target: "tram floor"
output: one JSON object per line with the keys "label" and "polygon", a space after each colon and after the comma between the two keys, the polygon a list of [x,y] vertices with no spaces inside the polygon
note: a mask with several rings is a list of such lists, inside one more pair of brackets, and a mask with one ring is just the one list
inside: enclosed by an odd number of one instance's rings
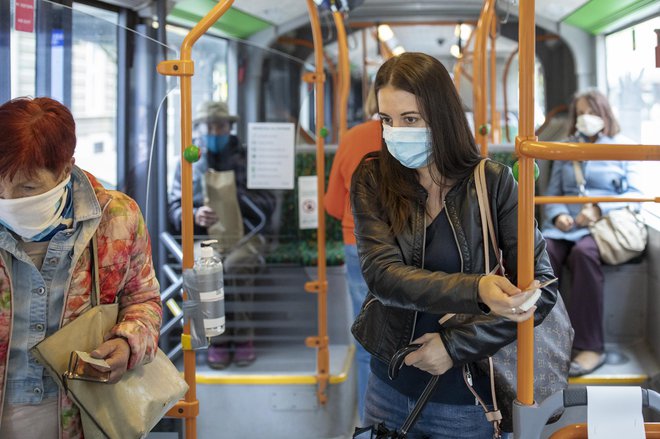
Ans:
{"label": "tram floor", "polygon": [[652,382],[660,377],[660,365],[652,353],[650,347],[645,340],[630,342],[608,342],[605,347],[607,355],[606,363],[591,374],[570,379],[570,385],[622,385],[653,386]]}

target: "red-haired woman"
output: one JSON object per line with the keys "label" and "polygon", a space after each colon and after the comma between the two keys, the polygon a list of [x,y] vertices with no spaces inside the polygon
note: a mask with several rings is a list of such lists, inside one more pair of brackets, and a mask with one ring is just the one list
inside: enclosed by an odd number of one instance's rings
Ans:
{"label": "red-haired woman", "polygon": [[89,307],[92,281],[90,245],[93,235],[97,240],[101,303],[111,303],[118,299],[120,308],[118,321],[101,345],[91,353],[93,357],[105,359],[111,366],[111,382],[116,382],[129,369],[151,360],[156,352],[162,310],[158,284],[153,270],[149,237],[137,204],[125,194],[105,190],[94,177],[75,166],[73,156],[76,144],[75,123],[69,110],[57,101],[47,98],[17,98],[0,106],[0,290],[0,399],[3,403],[0,427],[0,437],[81,438],[83,432],[78,410],[29,352],[30,348],[78,316]]}

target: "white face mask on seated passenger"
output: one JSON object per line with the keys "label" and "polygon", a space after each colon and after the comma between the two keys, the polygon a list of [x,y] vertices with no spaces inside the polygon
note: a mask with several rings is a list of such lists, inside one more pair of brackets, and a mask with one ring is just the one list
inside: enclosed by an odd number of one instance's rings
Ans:
{"label": "white face mask on seated passenger", "polygon": [[588,114],[584,114],[577,117],[576,124],[576,128],[579,132],[588,137],[594,136],[604,129],[605,125],[603,119],[599,116]]}
{"label": "white face mask on seated passenger", "polygon": [[0,223],[26,240],[31,240],[52,226],[60,222],[66,204],[68,193],[67,186],[70,180],[70,176],[47,192],[33,196],[10,199],[0,199]]}
{"label": "white face mask on seated passenger", "polygon": [[383,125],[383,138],[385,141],[389,152],[404,166],[413,169],[417,169],[428,165],[431,159],[431,139],[430,130],[425,127],[420,128],[402,127],[391,127],[387,125]]}

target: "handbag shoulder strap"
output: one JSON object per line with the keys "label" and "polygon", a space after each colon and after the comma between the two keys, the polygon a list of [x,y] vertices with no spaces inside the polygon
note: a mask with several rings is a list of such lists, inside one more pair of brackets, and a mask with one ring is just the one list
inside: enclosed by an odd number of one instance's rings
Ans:
{"label": "handbag shoulder strap", "polygon": [[572,162],[576,179],[576,182],[578,186],[579,193],[582,195],[586,195],[586,181],[583,173],[582,168],[581,162],[577,161]]}
{"label": "handbag shoulder strap", "polygon": [[[494,228],[486,182],[485,171],[485,166],[487,159],[483,159],[475,169],[474,173],[476,190],[482,223],[482,231],[484,252],[485,274],[496,272],[499,268],[503,273],[504,267],[501,260],[501,253]],[[488,237],[489,235],[497,261],[497,265],[491,272],[490,267],[490,257]]]}
{"label": "handbag shoulder strap", "polygon": [[98,265],[98,244],[96,234],[94,234],[91,241],[90,252],[90,263],[92,278],[92,289],[90,297],[91,305],[92,307],[97,306],[100,302],[100,285]]}

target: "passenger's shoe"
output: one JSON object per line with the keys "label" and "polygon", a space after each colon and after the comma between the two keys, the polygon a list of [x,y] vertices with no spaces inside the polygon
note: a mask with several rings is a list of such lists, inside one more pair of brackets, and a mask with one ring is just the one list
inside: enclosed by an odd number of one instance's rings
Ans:
{"label": "passenger's shoe", "polygon": [[571,362],[569,372],[569,377],[576,377],[590,374],[602,366],[605,362],[607,357],[606,353],[601,353],[590,351],[580,351]]}
{"label": "passenger's shoe", "polygon": [[256,355],[253,342],[249,341],[247,342],[239,343],[235,343],[234,358],[234,362],[237,366],[242,367],[248,366],[254,362],[256,358]]}
{"label": "passenger's shoe", "polygon": [[231,361],[231,353],[228,344],[222,344],[220,345],[209,345],[207,352],[207,364],[213,369],[220,370],[224,369],[230,365]]}

